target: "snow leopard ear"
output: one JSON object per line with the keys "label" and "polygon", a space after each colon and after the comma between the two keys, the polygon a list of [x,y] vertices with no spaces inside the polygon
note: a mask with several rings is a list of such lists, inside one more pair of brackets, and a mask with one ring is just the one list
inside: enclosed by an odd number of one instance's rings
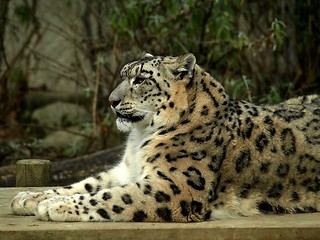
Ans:
{"label": "snow leopard ear", "polygon": [[155,57],[153,55],[147,52],[143,52],[143,55],[142,53],[141,59],[148,58],[150,58]]}
{"label": "snow leopard ear", "polygon": [[196,59],[194,55],[190,53],[188,53],[177,58],[174,64],[173,74],[176,76],[176,79],[181,80],[185,78],[186,77],[190,79],[193,77],[193,74],[196,62]]}

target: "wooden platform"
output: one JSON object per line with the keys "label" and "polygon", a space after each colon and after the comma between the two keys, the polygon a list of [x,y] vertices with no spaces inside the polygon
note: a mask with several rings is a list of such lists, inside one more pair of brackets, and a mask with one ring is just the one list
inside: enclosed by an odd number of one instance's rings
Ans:
{"label": "wooden platform", "polygon": [[10,240],[13,239],[26,239],[30,240],[41,239],[49,240],[60,239],[124,239],[128,240],[133,239],[145,240],[150,239],[168,239],[172,240],[187,239],[217,239],[221,240],[228,239],[297,239],[301,240],[310,239],[320,239],[320,213],[287,215],[273,215],[252,217],[197,223],[190,223],[186,224],[176,223],[116,223],[112,222],[96,223],[65,223],[45,222],[39,221],[32,217],[15,216],[11,214],[8,206],[13,196],[20,191],[33,190],[42,188],[0,188],[0,239]]}

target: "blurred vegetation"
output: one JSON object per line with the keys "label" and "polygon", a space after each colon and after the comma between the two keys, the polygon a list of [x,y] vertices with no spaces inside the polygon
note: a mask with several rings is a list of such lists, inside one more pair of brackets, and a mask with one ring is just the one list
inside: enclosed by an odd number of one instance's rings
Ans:
{"label": "blurred vegetation", "polygon": [[[105,100],[117,83],[119,70],[123,64],[139,57],[144,50],[155,55],[179,55],[191,51],[197,58],[198,64],[220,81],[232,97],[257,102],[275,103],[296,95],[316,93],[320,93],[320,13],[320,1],[299,1],[289,0],[267,1],[231,0],[77,0],[62,1],[65,8],[78,8],[79,12],[72,22],[65,22],[65,26],[57,26],[40,18],[38,7],[41,1],[35,0],[22,0],[17,4],[13,4],[14,0],[0,0],[0,161],[28,156],[33,157],[44,156],[48,158],[68,157],[108,147],[112,131],[113,119]],[[40,135],[39,128],[54,126],[38,126],[30,123],[30,119],[26,117],[25,96],[30,90],[28,86],[28,79],[31,71],[26,60],[36,53],[30,48],[40,42],[49,25],[75,47],[89,62],[90,74],[83,71],[82,64],[75,52],[75,63],[65,66],[57,65],[60,72],[68,81],[76,81],[86,94],[88,100],[86,107],[92,112],[92,121],[84,127],[91,129],[84,134],[88,140],[87,145],[81,148],[72,145],[61,153],[44,151],[35,147]],[[9,59],[4,39],[8,34],[23,43]],[[37,58],[47,60],[51,57],[37,54]],[[8,17],[9,10],[13,12],[14,20]],[[64,72],[73,72],[72,78]]]}

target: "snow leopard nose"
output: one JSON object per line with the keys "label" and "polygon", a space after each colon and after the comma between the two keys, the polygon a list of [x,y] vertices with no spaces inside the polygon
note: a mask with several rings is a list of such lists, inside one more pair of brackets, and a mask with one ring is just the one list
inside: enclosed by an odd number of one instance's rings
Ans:
{"label": "snow leopard nose", "polygon": [[110,106],[111,104],[112,108],[116,108],[119,104],[121,101],[121,100],[118,95],[116,90],[115,90],[110,94],[109,98]]}
{"label": "snow leopard nose", "polygon": [[122,100],[110,100],[110,103],[113,108],[117,108],[115,107],[118,106],[121,101]]}
{"label": "snow leopard nose", "polygon": [[109,101],[112,108],[120,107],[119,106],[119,105],[123,99],[125,99],[127,89],[129,88],[127,81],[124,81],[118,85],[111,93],[109,97]]}

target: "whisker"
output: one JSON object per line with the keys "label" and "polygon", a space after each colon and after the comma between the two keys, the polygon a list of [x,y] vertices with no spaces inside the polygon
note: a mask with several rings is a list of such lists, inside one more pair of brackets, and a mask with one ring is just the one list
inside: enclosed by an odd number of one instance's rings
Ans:
{"label": "whisker", "polygon": [[142,112],[155,113],[157,112],[155,111],[145,109],[141,109],[137,108],[135,109]]}

